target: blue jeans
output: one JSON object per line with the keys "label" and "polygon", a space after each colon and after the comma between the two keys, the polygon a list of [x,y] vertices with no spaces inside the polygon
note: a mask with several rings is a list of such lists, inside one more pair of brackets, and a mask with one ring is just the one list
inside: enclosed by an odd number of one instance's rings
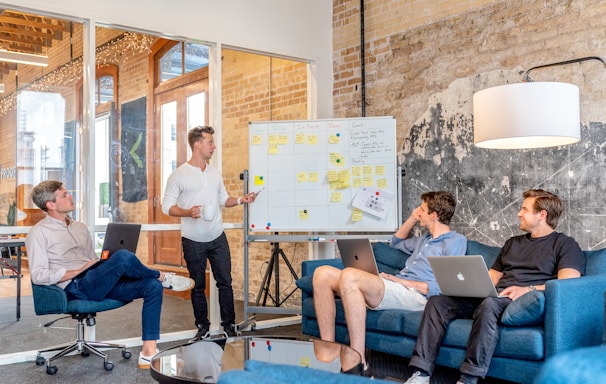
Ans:
{"label": "blue jeans", "polygon": [[222,326],[228,326],[235,323],[235,317],[231,270],[231,258],[229,245],[224,231],[218,238],[209,242],[198,242],[182,237],[182,245],[185,259],[190,276],[195,282],[195,286],[191,291],[191,300],[193,308],[196,326],[209,326],[207,302],[205,294],[206,282],[206,270],[207,258],[210,263],[212,272],[218,289],[221,321]]}
{"label": "blue jeans", "polygon": [[141,263],[134,253],[124,250],[119,250],[97,267],[87,272],[83,277],[72,280],[65,288],[69,299],[81,299],[98,301],[108,298],[128,302],[138,298],[143,298],[142,317],[142,340],[158,340],[160,336],[160,318],[163,295],[163,287],[159,280],[160,272],[149,268]]}
{"label": "blue jeans", "polygon": [[492,357],[498,341],[499,333],[498,327],[502,313],[511,302],[509,298],[499,298],[489,297],[484,299],[442,296],[431,296],[425,307],[413,354],[409,365],[423,370],[431,375],[435,367],[436,358],[450,321],[459,318],[474,319],[468,342],[465,358],[459,371],[466,374],[479,377],[485,377],[488,371]]}

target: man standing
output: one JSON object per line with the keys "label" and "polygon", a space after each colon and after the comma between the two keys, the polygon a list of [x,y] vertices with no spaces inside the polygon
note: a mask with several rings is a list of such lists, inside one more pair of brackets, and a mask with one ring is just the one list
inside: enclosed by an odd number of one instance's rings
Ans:
{"label": "man standing", "polygon": [[540,189],[523,192],[524,201],[518,214],[520,221],[520,229],[529,233],[511,238],[504,245],[489,272],[490,276],[500,295],[499,297],[471,298],[440,296],[432,297],[428,302],[424,312],[410,366],[415,368],[415,373],[405,382],[409,384],[427,384],[434,369],[436,357],[450,321],[459,318],[473,318],[473,323],[468,342],[465,358],[460,368],[461,374],[458,384],[476,384],[479,377],[486,377],[499,336],[499,322],[502,314],[508,305],[530,291],[545,289],[545,282],[552,279],[563,279],[580,277],[585,267],[585,258],[579,246],[574,239],[555,231],[564,206],[558,196]]}
{"label": "man standing", "polygon": [[157,352],[156,343],[160,335],[160,317],[163,294],[162,287],[180,291],[190,289],[193,284],[192,279],[165,272],[149,269],[140,262],[136,255],[126,250],[119,250],[97,267],[78,277],[80,273],[99,260],[95,252],[92,240],[87,226],[71,218],[68,214],[74,210],[74,203],[71,195],[59,181],[50,180],[42,182],[32,189],[32,201],[48,215],[33,227],[25,240],[32,283],[40,285],[56,285],[65,290],[69,299],[79,299],[99,301],[108,298],[125,301],[143,298],[142,319],[142,349],[138,361],[138,368],[149,368],[151,359]]}
{"label": "man standing", "polygon": [[[443,191],[422,193],[422,204],[416,208],[394,235],[391,242],[391,247],[412,254],[407,260],[404,268],[396,276],[382,273],[380,277],[355,268],[346,268],[342,270],[331,266],[318,267],[313,276],[314,304],[319,326],[321,339],[331,341],[335,340],[335,320],[336,312],[335,295],[340,296],[344,307],[351,347],[361,355],[365,375],[371,375],[365,360],[365,335],[366,309],[381,310],[393,308],[415,310],[422,310],[427,302],[427,298],[441,293],[426,256],[441,256],[464,255],[466,251],[467,238],[449,229],[449,224],[455,210],[456,201],[450,192]],[[412,230],[417,223],[428,231],[424,236],[408,238]]]}
{"label": "man standing", "polygon": [[207,301],[205,296],[206,280],[206,265],[208,260],[218,287],[221,323],[226,334],[232,336],[236,334],[231,269],[231,257],[228,241],[223,229],[221,206],[230,207],[254,202],[256,195],[254,192],[238,198],[228,196],[219,169],[208,164],[216,148],[213,136],[215,129],[205,126],[192,128],[188,133],[188,143],[191,149],[191,158],[175,170],[169,177],[165,188],[162,209],[165,214],[181,218],[182,245],[185,259],[190,276],[195,282],[195,286],[191,293],[191,298],[195,320],[198,331],[192,341],[200,340],[209,336],[210,323],[208,319]]}

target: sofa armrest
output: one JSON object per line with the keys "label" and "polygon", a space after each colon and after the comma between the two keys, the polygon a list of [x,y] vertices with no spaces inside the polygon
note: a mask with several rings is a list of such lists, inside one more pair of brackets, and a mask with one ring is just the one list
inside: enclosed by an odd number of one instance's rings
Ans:
{"label": "sofa armrest", "polygon": [[606,274],[600,275],[585,276],[578,278],[547,281],[545,295],[546,299],[545,308],[545,348],[546,358],[558,353],[577,348],[599,345],[602,341],[602,335],[604,328],[604,293],[606,289]]}
{"label": "sofa armrest", "polygon": [[327,259],[307,260],[302,262],[301,271],[302,276],[312,276],[316,268],[323,265],[330,265],[343,270],[343,265],[342,260],[337,258],[332,259]]}

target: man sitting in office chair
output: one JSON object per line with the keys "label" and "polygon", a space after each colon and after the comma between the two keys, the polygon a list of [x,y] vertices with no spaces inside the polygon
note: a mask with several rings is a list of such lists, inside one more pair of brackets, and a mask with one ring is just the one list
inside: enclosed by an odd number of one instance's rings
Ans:
{"label": "man sitting in office chair", "polygon": [[33,227],[25,240],[32,283],[40,285],[56,285],[64,289],[69,299],[82,299],[99,301],[106,298],[110,298],[127,302],[139,298],[143,298],[142,319],[142,333],[143,345],[138,361],[138,368],[149,368],[152,355],[157,353],[156,342],[159,338],[160,328],[160,315],[164,288],[180,291],[191,289],[194,283],[192,279],[165,272],[150,269],[143,265],[133,253],[125,250],[116,251],[109,259],[80,277],[75,277],[98,261],[88,227],[84,224],[73,220],[68,214],[74,210],[73,198],[60,181],[49,180],[42,182],[33,188],[31,197],[35,204],[48,215]]}

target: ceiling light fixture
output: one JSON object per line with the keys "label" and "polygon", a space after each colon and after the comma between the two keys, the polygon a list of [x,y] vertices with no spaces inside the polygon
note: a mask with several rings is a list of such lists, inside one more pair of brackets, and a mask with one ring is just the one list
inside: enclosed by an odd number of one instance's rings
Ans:
{"label": "ceiling light fixture", "polygon": [[6,62],[10,62],[19,64],[23,64],[39,66],[48,66],[48,57],[44,56],[25,53],[8,51],[4,50],[0,50],[0,61]]}
{"label": "ceiling light fixture", "polygon": [[474,125],[474,142],[477,147],[496,149],[523,149],[553,147],[577,143],[580,139],[580,119],[579,90],[576,85],[557,82],[533,82],[529,75],[530,70],[552,66],[568,64],[589,60],[600,60],[606,67],[606,62],[598,57],[593,56],[532,67],[524,72],[522,83],[509,84],[486,89],[476,92],[473,97]]}

